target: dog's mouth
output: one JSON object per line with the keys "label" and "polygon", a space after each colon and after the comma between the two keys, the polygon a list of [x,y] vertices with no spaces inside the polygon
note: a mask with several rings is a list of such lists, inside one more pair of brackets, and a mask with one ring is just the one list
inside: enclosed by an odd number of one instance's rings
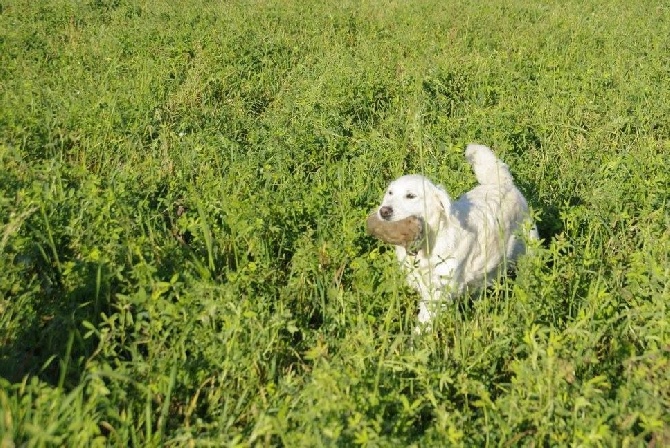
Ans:
{"label": "dog's mouth", "polygon": [[391,223],[401,221],[413,217],[418,218],[420,217],[415,215],[409,214],[399,213],[395,211],[388,213],[382,213],[381,208],[377,209],[377,217],[382,221]]}
{"label": "dog's mouth", "polygon": [[414,215],[398,215],[394,214],[390,216],[386,217],[382,216],[378,213],[377,215],[380,220],[388,223],[392,223],[402,221],[406,219],[412,218],[416,218],[423,219],[419,217]]}
{"label": "dog's mouth", "polygon": [[425,222],[423,218],[419,216],[412,216],[417,219],[418,219],[420,227],[419,233],[416,235],[415,239],[407,244],[406,249],[409,255],[416,256],[423,246],[425,241],[426,231]]}
{"label": "dog's mouth", "polygon": [[397,246],[404,246],[410,255],[416,255],[423,246],[423,242],[425,237],[425,224],[423,218],[412,215],[402,218],[395,216],[389,216],[390,219],[383,219],[377,211],[369,215],[366,224],[368,234],[372,235],[385,242]]}

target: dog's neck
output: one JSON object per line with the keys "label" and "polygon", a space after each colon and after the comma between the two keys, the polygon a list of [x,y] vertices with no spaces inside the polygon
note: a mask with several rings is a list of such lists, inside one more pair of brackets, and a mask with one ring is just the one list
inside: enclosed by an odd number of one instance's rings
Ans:
{"label": "dog's neck", "polygon": [[445,214],[440,214],[439,218],[434,222],[424,222],[424,237],[417,251],[418,256],[428,257],[434,251],[438,233],[444,230],[449,224],[449,216]]}

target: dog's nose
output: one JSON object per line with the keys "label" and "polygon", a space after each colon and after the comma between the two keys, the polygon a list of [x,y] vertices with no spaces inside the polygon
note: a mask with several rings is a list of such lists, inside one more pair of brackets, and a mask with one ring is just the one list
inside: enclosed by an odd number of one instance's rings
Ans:
{"label": "dog's nose", "polygon": [[392,207],[388,206],[384,206],[380,208],[379,213],[382,218],[386,220],[390,219],[393,213],[393,211]]}

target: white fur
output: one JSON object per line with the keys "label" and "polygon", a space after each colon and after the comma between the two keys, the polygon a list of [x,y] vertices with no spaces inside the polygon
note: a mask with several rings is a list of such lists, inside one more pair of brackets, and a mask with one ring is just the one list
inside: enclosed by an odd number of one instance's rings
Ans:
{"label": "white fur", "polygon": [[[407,274],[408,283],[421,294],[418,330],[429,326],[441,302],[462,294],[468,287],[481,288],[494,279],[497,274],[515,261],[525,250],[524,240],[520,233],[527,222],[527,238],[538,239],[537,229],[529,222],[527,202],[515,185],[507,166],[486,146],[471,144],[466,148],[465,156],[472,166],[479,184],[453,202],[444,189],[421,175],[408,175],[400,177],[389,185],[379,209],[380,218],[395,221],[411,216],[423,217],[425,225],[425,237],[420,249],[415,255],[408,254],[404,247],[396,245],[396,254]],[[386,219],[381,214],[382,207],[391,207],[385,209]]]}

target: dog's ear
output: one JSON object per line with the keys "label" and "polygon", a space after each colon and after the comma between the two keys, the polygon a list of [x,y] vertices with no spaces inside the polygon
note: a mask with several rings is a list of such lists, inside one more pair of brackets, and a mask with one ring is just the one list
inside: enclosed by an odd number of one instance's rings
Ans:
{"label": "dog's ear", "polygon": [[430,228],[437,229],[442,218],[446,218],[451,212],[451,199],[445,190],[439,186],[435,185],[431,185],[431,190],[430,194],[433,200],[429,201],[434,205],[428,207],[426,215],[426,222]]}
{"label": "dog's ear", "polygon": [[435,185],[434,188],[434,194],[436,199],[440,205],[445,215],[449,215],[451,211],[451,199],[445,190],[440,186]]}

